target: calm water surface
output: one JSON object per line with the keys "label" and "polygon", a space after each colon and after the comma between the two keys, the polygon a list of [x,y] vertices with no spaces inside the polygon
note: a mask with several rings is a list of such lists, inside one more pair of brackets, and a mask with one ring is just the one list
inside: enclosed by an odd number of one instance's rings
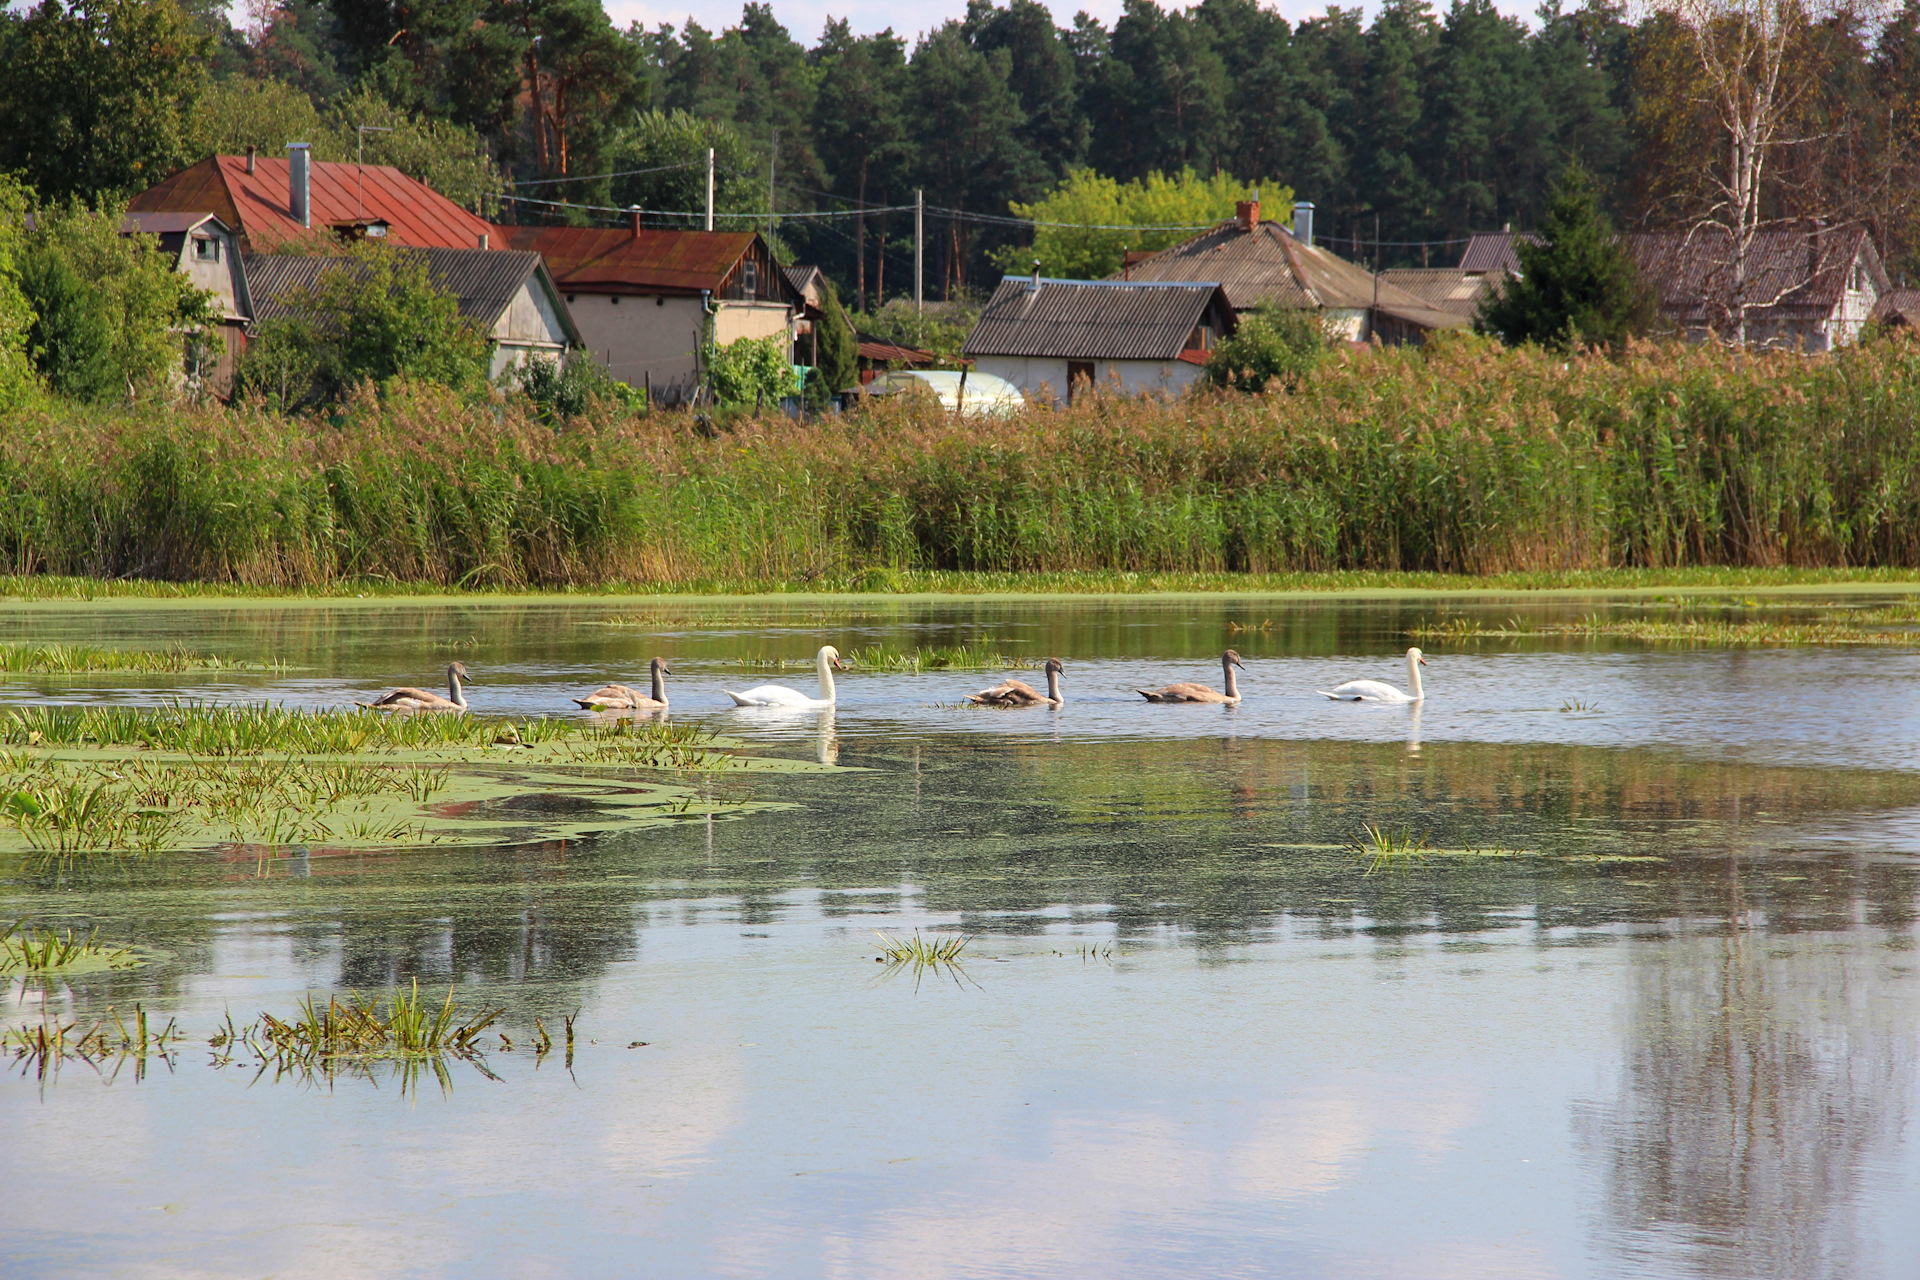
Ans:
{"label": "calm water surface", "polygon": [[[191,648],[291,663],[282,675],[8,679],[0,702],[152,703],[183,696],[332,705],[466,661],[481,712],[565,714],[566,695],[671,660],[674,717],[836,771],[721,776],[712,798],[782,803],[562,843],[384,854],[212,852],[50,867],[0,863],[0,915],[76,925],[164,953],[145,968],[5,993],[11,1023],[144,1005],[203,1041],[224,1014],[286,1013],[308,992],[458,985],[465,1000],[503,1003],[516,1049],[411,1093],[383,1080],[274,1081],[191,1048],[140,1077],[69,1063],[57,1078],[0,1077],[0,1274],[30,1276],[687,1276],[1920,1277],[1920,653],[1906,650],[1685,650],[1564,642],[1431,643],[1425,708],[1330,705],[1311,691],[1356,675],[1402,681],[1406,628],[1446,617],[1579,616],[1636,601],[1207,600],[6,607],[0,638]],[[982,644],[1068,664],[1063,710],[992,713],[952,705],[1000,674],[846,675],[831,715],[733,712],[718,691],[775,678],[811,691],[812,670],[740,667],[853,647]],[[1432,859],[1403,873],[1370,875],[1347,846],[1370,823],[1450,848],[1497,846],[1538,856]],[[876,966],[874,930],[977,934],[959,978]],[[1217,682],[1222,646],[1245,656],[1242,707],[1146,707],[1128,690],[1184,678]],[[573,1068],[524,1052],[533,1022],[579,1011]]]}

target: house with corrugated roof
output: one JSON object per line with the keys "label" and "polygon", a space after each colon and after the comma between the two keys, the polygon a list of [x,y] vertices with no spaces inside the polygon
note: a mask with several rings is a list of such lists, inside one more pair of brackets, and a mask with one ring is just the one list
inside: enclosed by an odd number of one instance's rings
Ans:
{"label": "house with corrugated roof", "polygon": [[1386,343],[1417,342],[1434,330],[1461,327],[1465,322],[1457,313],[1437,307],[1313,243],[1311,204],[1296,205],[1293,225],[1262,219],[1258,200],[1239,202],[1235,218],[1175,246],[1130,260],[1116,279],[1132,281],[1217,281],[1238,313],[1264,306],[1318,311],[1334,334],[1356,342],[1375,337]]}
{"label": "house with corrugated roof", "polygon": [[715,345],[782,335],[792,344],[795,320],[806,304],[757,232],[643,228],[638,213],[622,228],[518,227],[505,229],[508,245],[542,254],[566,300],[586,346],[617,380],[645,389],[658,404],[684,403],[692,398],[702,378],[701,353],[709,336]]}
{"label": "house with corrugated roof", "polygon": [[[1892,284],[1866,227],[1832,227],[1803,221],[1758,230],[1747,253],[1745,295],[1746,341],[1752,345],[1818,352],[1853,343]],[[1663,321],[1674,331],[1695,343],[1713,337],[1732,342],[1740,329],[1731,236],[1722,228],[1633,232],[1623,238],[1642,280],[1658,292]],[[1491,289],[1503,278],[1521,275],[1516,248],[1519,242],[1539,243],[1537,235],[1508,230],[1471,236],[1456,274]]]}
{"label": "house with corrugated roof", "polygon": [[1831,227],[1809,222],[1762,229],[1755,235],[1746,255],[1744,288],[1736,292],[1731,236],[1719,228],[1635,233],[1627,242],[1641,277],[1660,291],[1663,318],[1692,342],[1714,336],[1733,341],[1739,335],[1743,293],[1746,342],[1752,345],[1819,352],[1854,343],[1880,298],[1893,287],[1865,226]]}
{"label": "house with corrugated roof", "polygon": [[1130,394],[1177,395],[1200,377],[1212,346],[1236,327],[1235,311],[1221,285],[1211,282],[1087,281],[1043,278],[1037,271],[1030,277],[1006,277],[983,309],[963,348],[977,370],[1016,384],[1030,402],[1059,405],[1092,388]]}
{"label": "house with corrugated roof", "polygon": [[236,232],[248,255],[281,251],[293,245],[318,245],[337,240],[377,239],[418,248],[470,249],[500,247],[497,228],[426,185],[389,166],[313,161],[305,144],[294,144],[284,157],[214,155],[174,174],[134,197],[129,206],[133,212],[211,213]]}
{"label": "house with corrugated roof", "polygon": [[[536,252],[439,248],[412,249],[424,257],[434,284],[456,297],[460,316],[489,338],[492,354],[489,375],[492,379],[538,355],[560,361],[570,347],[582,346],[582,338],[549,271]],[[280,254],[251,256],[246,265],[256,323],[302,316],[299,300],[330,269],[360,270],[356,258]]]}

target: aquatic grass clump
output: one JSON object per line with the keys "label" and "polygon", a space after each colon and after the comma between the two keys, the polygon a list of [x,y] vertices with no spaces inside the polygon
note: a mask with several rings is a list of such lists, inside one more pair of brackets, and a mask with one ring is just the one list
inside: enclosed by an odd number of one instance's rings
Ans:
{"label": "aquatic grass clump", "polygon": [[567,758],[575,762],[690,771],[718,771],[735,764],[735,757],[716,749],[714,735],[684,722],[640,722],[624,717],[607,717],[581,725],[567,741]]}
{"label": "aquatic grass clump", "polygon": [[960,963],[962,954],[975,935],[938,935],[924,938],[916,928],[911,938],[904,938],[882,931],[875,931],[881,954],[876,960],[887,965],[889,973],[898,972],[910,966],[914,974],[916,991],[924,973],[931,971],[952,978],[958,986],[970,981]]}
{"label": "aquatic grass clump", "polygon": [[43,974],[82,965],[95,968],[132,968],[140,962],[131,949],[98,943],[97,930],[80,939],[70,927],[63,935],[45,928],[29,928],[25,919],[19,919],[0,931],[0,974],[19,972]]}
{"label": "aquatic grass clump", "polygon": [[114,1060],[117,1064],[131,1058],[136,1064],[136,1079],[144,1078],[147,1056],[154,1055],[171,1067],[173,1051],[183,1038],[173,1019],[157,1031],[150,1030],[148,1017],[142,1005],[136,1004],[133,1024],[130,1028],[111,1007],[83,1032],[79,1022],[63,1023],[53,1020],[23,1024],[0,1031],[0,1056],[11,1055],[22,1074],[44,1079],[57,1071],[64,1062],[77,1059],[97,1068],[103,1061]]}
{"label": "aquatic grass clump", "polygon": [[121,848],[146,854],[166,845],[176,819],[165,810],[141,806],[133,796],[103,779],[95,781],[85,777],[45,776],[32,789],[16,788],[0,793],[0,819],[16,827],[32,848],[63,854],[103,848]]}
{"label": "aquatic grass clump", "polygon": [[66,675],[108,672],[178,673],[189,672],[286,672],[288,664],[280,660],[263,661],[239,660],[193,653],[182,647],[159,650],[124,650],[85,645],[0,643],[0,674]]}
{"label": "aquatic grass clump", "polygon": [[[467,1063],[491,1079],[498,1079],[487,1065],[482,1035],[506,1013],[503,1007],[463,1008],[456,1003],[451,984],[443,1003],[421,998],[417,979],[408,990],[392,992],[387,998],[329,995],[323,1005],[315,995],[306,998],[291,1017],[282,1019],[264,1011],[253,1024],[236,1028],[230,1016],[208,1042],[221,1066],[244,1053],[253,1056],[262,1075],[271,1068],[277,1076],[316,1077],[330,1084],[341,1073],[373,1078],[375,1068],[388,1063],[399,1068],[403,1093],[415,1086],[422,1071],[432,1071],[444,1090],[452,1084],[445,1067],[450,1059]],[[542,1029],[536,1040],[536,1056],[545,1057],[538,1041],[549,1040]]]}
{"label": "aquatic grass clump", "polygon": [[1431,852],[1425,839],[1413,837],[1406,829],[1392,833],[1382,826],[1363,824],[1363,835],[1350,846],[1351,850],[1368,864],[1364,875],[1369,877],[1384,872],[1408,871],[1414,863],[1424,863]]}
{"label": "aquatic grass clump", "polygon": [[899,650],[878,646],[852,650],[844,657],[847,663],[857,668],[883,672],[906,673],[940,670],[1031,669],[1039,665],[1032,660],[973,646],[920,646],[910,650]]}

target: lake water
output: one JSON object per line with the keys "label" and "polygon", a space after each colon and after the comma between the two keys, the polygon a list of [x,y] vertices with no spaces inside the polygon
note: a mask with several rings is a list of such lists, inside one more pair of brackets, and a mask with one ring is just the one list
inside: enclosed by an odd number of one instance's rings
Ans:
{"label": "lake water", "polygon": [[[0,607],[0,638],[191,648],[292,664],[284,674],[5,680],[0,700],[153,703],[180,696],[336,705],[467,662],[479,712],[570,714],[566,696],[671,660],[673,714],[771,753],[839,769],[719,776],[713,799],[772,803],[541,846],[268,857],[230,851],[0,866],[0,921],[24,915],[161,952],[144,968],[6,991],[10,1024],[143,1006],[189,1032],[172,1065],[0,1076],[0,1273],[25,1276],[1640,1277],[1920,1277],[1920,652],[1903,649],[1696,650],[1564,641],[1430,643],[1425,707],[1331,705],[1312,691],[1353,676],[1403,681],[1407,627],[1448,617],[1576,617],[1645,600],[1013,599],[957,601],[158,604]],[[224,1015],[287,1014],[308,992],[382,991],[412,982],[504,1006],[513,1049],[408,1092],[390,1078],[315,1084],[214,1064],[204,1041]],[[774,679],[812,690],[812,669],[743,670],[739,660],[807,660],[817,646],[981,644],[1067,664],[1063,709],[995,712],[953,705],[1001,673],[845,674],[833,714],[734,712],[719,690]],[[973,935],[958,975],[879,966],[874,932]],[[1149,707],[1129,690],[1185,678],[1217,683],[1223,646],[1244,655],[1242,706]],[[1500,847],[1523,857],[1438,857],[1374,875],[1350,847],[1369,824],[1449,849]],[[525,1051],[534,1023],[578,1012],[573,1067]]]}

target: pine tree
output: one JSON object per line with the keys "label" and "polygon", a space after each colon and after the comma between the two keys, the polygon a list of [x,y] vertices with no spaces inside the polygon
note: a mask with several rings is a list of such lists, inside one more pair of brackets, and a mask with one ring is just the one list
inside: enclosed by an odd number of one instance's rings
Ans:
{"label": "pine tree", "polygon": [[1509,344],[1531,343],[1561,349],[1589,346],[1619,347],[1628,337],[1645,331],[1652,319],[1652,297],[1638,277],[1631,259],[1600,208],[1589,173],[1572,163],[1557,178],[1537,244],[1523,239],[1515,244],[1520,273],[1483,305],[1475,326],[1480,332],[1496,335]]}

